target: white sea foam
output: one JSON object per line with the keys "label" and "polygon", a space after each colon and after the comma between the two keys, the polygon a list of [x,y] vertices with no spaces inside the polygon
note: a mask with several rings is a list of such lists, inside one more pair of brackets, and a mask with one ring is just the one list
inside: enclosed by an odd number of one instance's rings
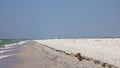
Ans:
{"label": "white sea foam", "polygon": [[17,43],[7,44],[6,43],[5,48],[8,47],[16,46],[17,45],[21,45],[25,43],[26,43],[26,41],[22,41]]}
{"label": "white sea foam", "polygon": [[[4,48],[0,48],[0,54],[12,51],[13,51],[15,50],[10,50],[10,48],[14,48],[14,46],[19,45],[21,45],[27,42],[28,41],[21,41],[21,42],[10,44],[6,44]],[[0,55],[0,59],[4,59],[12,56],[14,55],[2,55],[1,57]]]}
{"label": "white sea foam", "polygon": [[27,42],[28,41],[21,41],[21,42],[10,44],[6,44],[4,48],[0,48],[0,51],[12,48],[14,48],[14,46],[19,45],[21,45]]}
{"label": "white sea foam", "polygon": [[22,41],[16,44],[20,45],[26,43],[28,41]]}
{"label": "white sea foam", "polygon": [[14,55],[2,55],[4,56],[0,56],[0,59],[9,58],[7,57],[12,57]]}
{"label": "white sea foam", "polygon": [[4,50],[0,51],[0,53],[3,53],[12,51],[14,50]]}
{"label": "white sea foam", "polygon": [[12,48],[14,47],[7,47],[3,48],[0,48],[0,50],[3,50]]}
{"label": "white sea foam", "polygon": [[9,47],[17,45],[17,43],[12,43],[14,44],[6,44],[5,47]]}

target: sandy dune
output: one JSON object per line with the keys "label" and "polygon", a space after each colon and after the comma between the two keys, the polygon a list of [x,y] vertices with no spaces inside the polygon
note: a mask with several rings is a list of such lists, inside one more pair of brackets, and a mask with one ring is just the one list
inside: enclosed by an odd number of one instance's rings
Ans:
{"label": "sandy dune", "polygon": [[62,50],[68,53],[72,53],[77,54],[75,53],[79,52],[83,55],[89,57],[99,60],[102,60],[100,61],[115,65],[116,66],[120,67],[120,38],[113,38],[115,39],[109,38],[104,39],[100,38],[93,38],[89,39],[86,38],[82,39],[56,39],[50,40],[52,39],[48,40],[33,40],[39,43],[40,44],[44,44],[48,46],[52,47],[59,50]]}
{"label": "sandy dune", "polygon": [[21,63],[11,67],[12,68],[105,68],[98,64],[96,64],[93,62],[85,60],[81,61],[82,62],[78,61],[78,59],[76,57],[67,55],[64,53],[58,52],[52,49],[45,46],[39,44],[35,42],[29,41],[31,42],[27,42],[24,47],[23,50],[17,55],[20,57],[21,61]]}

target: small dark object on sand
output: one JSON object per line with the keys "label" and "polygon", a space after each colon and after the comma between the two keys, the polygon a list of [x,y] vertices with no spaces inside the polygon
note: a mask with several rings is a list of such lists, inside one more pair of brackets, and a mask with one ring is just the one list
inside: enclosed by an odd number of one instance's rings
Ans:
{"label": "small dark object on sand", "polygon": [[82,60],[81,57],[82,59],[81,53],[77,53],[77,57],[79,61],[83,61]]}

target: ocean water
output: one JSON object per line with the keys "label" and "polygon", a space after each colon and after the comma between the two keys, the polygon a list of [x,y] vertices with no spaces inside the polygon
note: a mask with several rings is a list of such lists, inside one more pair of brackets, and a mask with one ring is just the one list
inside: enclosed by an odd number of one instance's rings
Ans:
{"label": "ocean water", "polygon": [[8,57],[12,57],[14,55],[2,55],[1,57],[0,55],[0,59],[4,59]]}
{"label": "ocean water", "polygon": [[0,53],[3,53],[13,51],[12,49],[10,50],[1,50]]}
{"label": "ocean water", "polygon": [[19,58],[16,56],[17,52],[19,52],[20,51],[22,46],[23,46],[26,41],[21,41],[21,42],[7,45],[6,44],[4,48],[0,48],[0,68],[10,68],[10,66],[16,64],[20,62]]}

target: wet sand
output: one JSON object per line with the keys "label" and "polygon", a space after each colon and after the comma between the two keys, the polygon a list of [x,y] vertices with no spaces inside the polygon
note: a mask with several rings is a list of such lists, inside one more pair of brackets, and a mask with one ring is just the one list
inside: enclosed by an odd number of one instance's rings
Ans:
{"label": "wet sand", "polygon": [[20,63],[20,59],[16,56],[10,56],[12,57],[8,57],[0,60],[0,68],[10,68],[11,65],[14,65]]}
{"label": "wet sand", "polygon": [[17,54],[17,55],[21,60],[21,62],[20,63],[10,67],[13,68],[105,68],[98,64],[95,64],[95,63],[91,61],[83,60],[81,62],[79,61],[78,60],[76,57],[67,55],[64,53],[58,52],[52,49],[45,46],[44,46],[32,41],[30,41],[26,43],[22,51]]}

